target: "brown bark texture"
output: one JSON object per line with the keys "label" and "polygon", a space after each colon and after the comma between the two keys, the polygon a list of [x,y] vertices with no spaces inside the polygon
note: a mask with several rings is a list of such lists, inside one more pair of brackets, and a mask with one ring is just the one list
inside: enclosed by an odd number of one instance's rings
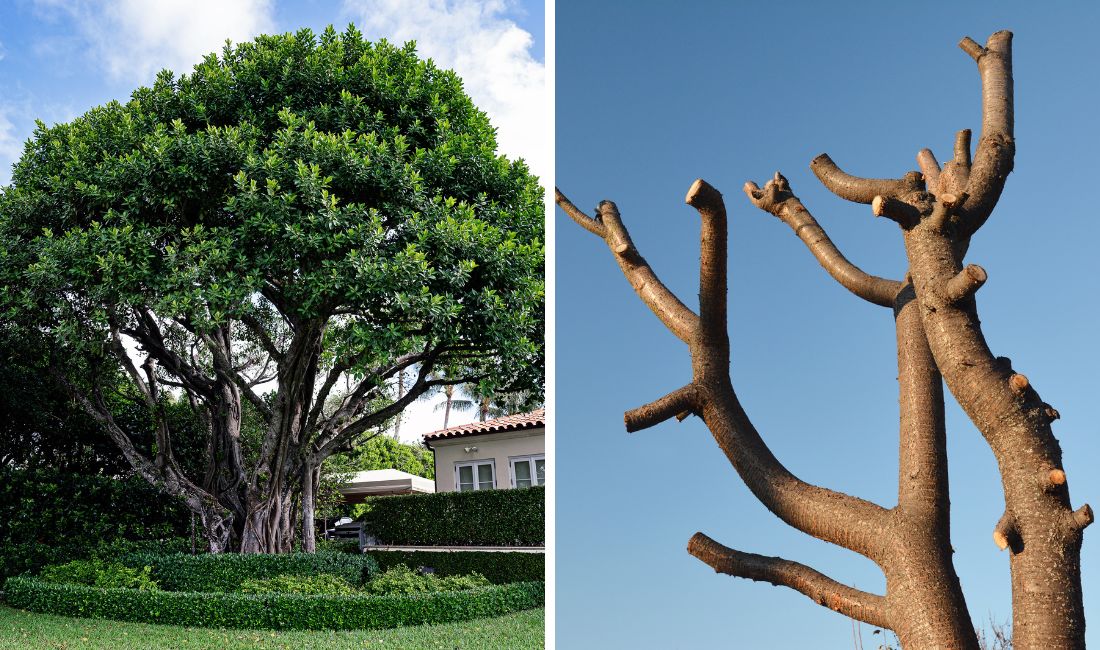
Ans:
{"label": "brown bark texture", "polygon": [[[109,355],[124,369],[155,418],[155,453],[145,454],[115,421],[94,377],[90,387],[74,385],[61,370],[59,359],[54,361],[54,373],[84,410],[104,426],[133,468],[147,481],[180,500],[198,517],[210,552],[266,553],[316,550],[316,538],[313,526],[319,470],[324,460],[352,442],[364,440],[431,388],[475,381],[481,378],[468,376],[436,378],[431,373],[438,362],[479,354],[481,350],[434,343],[428,336],[424,348],[364,369],[335,406],[325,404],[339,382],[349,381],[354,359],[323,360],[322,344],[327,318],[299,319],[286,315],[289,325],[278,342],[250,317],[201,330],[190,322],[164,318],[146,308],[134,307],[131,313],[112,313]],[[173,456],[171,434],[160,405],[164,386],[181,390],[206,427],[206,466],[201,476],[187,477]],[[257,449],[246,449],[241,437],[243,399],[248,401],[261,418],[262,435]],[[415,376],[396,399],[379,399],[388,381],[405,372]],[[124,334],[139,344],[145,360],[139,367],[121,341]],[[257,387],[273,382],[278,386],[270,402],[257,393]]]}
{"label": "brown bark texture", "polygon": [[643,301],[674,335],[689,345],[694,375],[689,383],[624,415],[627,431],[636,431],[691,414],[700,416],[747,487],[774,514],[799,531],[867,556],[885,572],[886,594],[876,595],[848,587],[799,562],[729,549],[701,532],[691,538],[687,551],[719,572],[788,587],[843,615],[895,631],[906,650],[933,648],[978,648],[978,641],[952,561],[943,385],[948,388],[992,448],[1002,477],[1005,509],[992,534],[997,546],[1009,552],[1013,603],[1013,645],[1019,650],[1085,647],[1080,573],[1081,532],[1094,518],[1088,505],[1072,509],[1060,448],[1049,427],[1059,415],[1005,357],[994,357],[986,344],[977,313],[976,293],[989,278],[984,268],[963,262],[970,240],[990,216],[1012,168],[1014,155],[1011,32],[995,32],[983,46],[967,37],[959,45],[977,63],[982,85],[982,131],[972,157],[970,130],[957,133],[952,159],[942,166],[928,148],[916,154],[919,169],[899,179],[866,179],[846,174],[824,153],[812,161],[811,169],[826,188],[845,200],[870,205],[874,215],[893,220],[901,229],[909,270],[904,279],[894,280],[867,274],[846,259],[778,171],[762,188],[750,181],[742,188],[752,204],[789,225],[829,275],[858,298],[893,309],[897,339],[900,402],[898,504],[890,509],[798,479],[774,456],[740,405],[730,377],[726,306],[726,208],[721,194],[700,178],[691,186],[685,199],[701,217],[701,256],[698,315],[667,289],[635,247],[614,202],[601,202],[593,219],[557,191],[557,203],[574,222],[605,241],[621,270]]}

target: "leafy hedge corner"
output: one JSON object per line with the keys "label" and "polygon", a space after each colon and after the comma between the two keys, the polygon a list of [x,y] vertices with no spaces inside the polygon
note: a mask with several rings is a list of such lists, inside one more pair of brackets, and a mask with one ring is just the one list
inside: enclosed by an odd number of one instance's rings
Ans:
{"label": "leafy hedge corner", "polygon": [[368,534],[387,544],[426,545],[543,546],[545,538],[545,489],[541,486],[530,488],[420,494],[379,497],[370,500],[370,510],[363,517]]}
{"label": "leafy hedge corner", "polygon": [[481,574],[493,584],[504,584],[514,582],[545,581],[545,555],[541,553],[470,551],[380,551],[368,551],[368,555],[376,560],[383,571],[402,564],[414,568],[429,567],[439,576],[463,575],[475,572]]}
{"label": "leafy hedge corner", "polygon": [[318,574],[331,574],[354,586],[360,586],[381,570],[376,560],[370,556],[333,552],[262,554],[236,554],[232,553],[191,555],[182,554],[131,553],[120,556],[118,562],[133,568],[152,567],[152,578],[158,582],[162,589],[178,592],[236,592],[246,580],[260,580],[288,576],[310,576]]}
{"label": "leafy hedge corner", "polygon": [[136,622],[191,626],[266,629],[373,629],[450,622],[497,616],[542,606],[545,599],[543,582],[530,582],[482,587],[474,590],[407,595],[330,595],[203,593],[101,588],[79,585],[50,583],[31,577],[13,577],[5,583],[5,599],[9,605],[35,612]]}

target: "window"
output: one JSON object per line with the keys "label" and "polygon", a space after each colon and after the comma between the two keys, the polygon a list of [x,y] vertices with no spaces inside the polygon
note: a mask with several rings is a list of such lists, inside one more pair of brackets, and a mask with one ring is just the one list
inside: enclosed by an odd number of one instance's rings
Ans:
{"label": "window", "polygon": [[492,459],[488,460],[464,462],[456,463],[456,486],[458,491],[487,490],[496,488],[494,464]]}
{"label": "window", "polygon": [[536,455],[532,456],[518,457],[510,459],[512,479],[512,486],[516,488],[529,487],[535,485],[545,485],[545,455]]}

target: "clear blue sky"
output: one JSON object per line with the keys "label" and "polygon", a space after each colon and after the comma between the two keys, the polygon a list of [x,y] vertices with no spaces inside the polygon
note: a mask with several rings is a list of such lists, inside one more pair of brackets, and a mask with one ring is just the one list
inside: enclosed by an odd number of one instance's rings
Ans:
{"label": "clear blue sky", "polygon": [[[847,256],[869,272],[900,278],[906,269],[897,226],[826,193],[808,169],[809,160],[825,151],[851,174],[895,177],[916,168],[915,154],[926,145],[947,160],[958,128],[981,128],[977,66],[955,44],[967,34],[980,42],[999,29],[1014,30],[1017,159],[999,208],[975,239],[967,259],[990,272],[978,302],[987,338],[1063,416],[1053,427],[1062,444],[1073,502],[1100,505],[1097,309],[1094,297],[1100,222],[1091,192],[1098,169],[1096,5],[1081,3],[997,3],[995,10],[956,3],[748,3],[584,2],[560,0],[556,9],[556,185],[588,211],[602,199],[616,200],[637,246],[667,283],[691,306],[696,305],[699,216],[682,202],[691,181],[702,176],[724,193],[730,213],[730,323],[733,382],[744,405],[779,459],[803,479],[892,506],[896,502],[897,396],[894,330],[890,311],[861,302],[830,280],[787,226],[750,206],[739,189],[749,178],[762,184],[778,168]],[[882,575],[871,562],[788,528],[750,495],[697,418],[627,435],[621,413],[680,387],[691,377],[687,351],[634,296],[602,243],[557,212],[557,640],[561,648],[852,648],[852,622],[790,590],[716,574],[684,551],[690,535],[700,530],[733,548],[799,560],[860,589],[882,590]],[[954,558],[975,622],[1010,617],[1008,557],[994,546],[990,532],[1004,509],[993,454],[955,404],[948,405]],[[1100,532],[1086,531],[1083,565],[1090,642],[1100,644]],[[881,641],[863,626],[865,648]]]}

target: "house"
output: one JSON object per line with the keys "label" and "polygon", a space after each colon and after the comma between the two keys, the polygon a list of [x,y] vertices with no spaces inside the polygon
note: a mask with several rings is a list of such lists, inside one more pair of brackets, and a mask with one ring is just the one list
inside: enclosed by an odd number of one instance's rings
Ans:
{"label": "house", "polygon": [[545,484],[545,408],[535,411],[452,427],[423,435],[424,444],[435,453],[435,492],[444,492],[525,487]]}

